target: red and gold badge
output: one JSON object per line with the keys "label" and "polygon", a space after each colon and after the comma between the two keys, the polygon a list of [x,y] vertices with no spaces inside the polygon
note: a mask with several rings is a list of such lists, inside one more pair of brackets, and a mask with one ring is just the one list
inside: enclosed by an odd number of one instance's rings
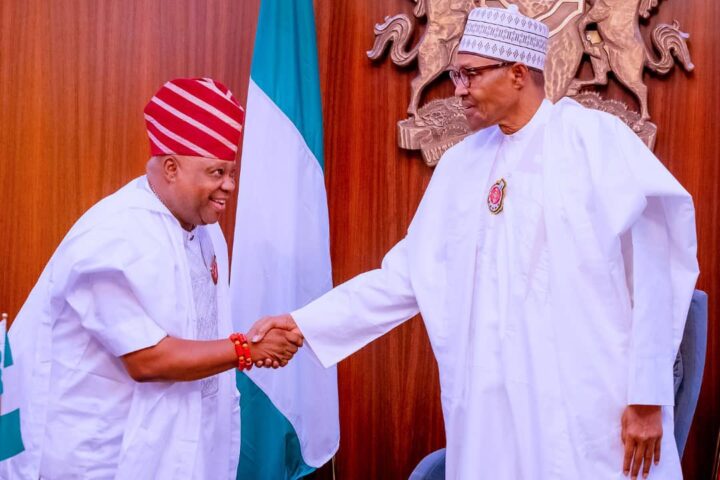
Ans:
{"label": "red and gold badge", "polygon": [[503,207],[503,203],[506,185],[506,181],[501,178],[493,184],[489,192],[487,202],[489,210],[491,214],[498,214],[502,211]]}

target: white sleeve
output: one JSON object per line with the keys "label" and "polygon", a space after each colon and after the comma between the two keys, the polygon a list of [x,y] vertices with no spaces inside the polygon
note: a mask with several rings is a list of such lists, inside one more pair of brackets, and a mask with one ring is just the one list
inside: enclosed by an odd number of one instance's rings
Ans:
{"label": "white sleeve", "polygon": [[154,346],[168,334],[150,318],[138,297],[134,293],[135,287],[131,279],[123,271],[113,270],[106,270],[81,275],[68,291],[66,301],[78,316],[82,326],[108,350],[117,357],[139,350]]}
{"label": "white sleeve", "polygon": [[409,276],[406,241],[402,240],[389,251],[383,260],[381,268],[361,274],[339,286],[304,307],[292,312],[293,317],[311,348],[323,365],[327,367],[333,365],[417,314],[419,310]]}
{"label": "white sleeve", "polygon": [[656,197],[649,197],[645,210],[632,227],[632,275],[633,309],[629,358],[628,403],[646,405],[674,405],[673,366],[676,354],[673,319],[673,288],[672,284],[670,242],[663,199]]}
{"label": "white sleeve", "polygon": [[628,372],[628,404],[674,405],[673,367],[683,330],[698,271],[697,267],[694,210],[691,197],[633,131],[615,117],[615,145],[620,149],[605,152],[605,162],[617,165],[614,177],[623,177],[613,190],[608,179],[605,183],[607,198],[623,197],[623,203],[616,206],[609,216],[620,219],[610,224],[626,225],[632,240],[632,299],[633,303]]}
{"label": "white sleeve", "polygon": [[83,327],[112,354],[117,357],[155,345],[168,334],[154,319],[157,311],[147,302],[166,303],[174,297],[174,282],[167,279],[158,269],[158,261],[153,260],[159,247],[151,245],[144,249],[130,242],[114,230],[106,231],[101,228],[96,228],[68,241],[57,254],[56,267],[53,273],[53,297],[56,302],[64,302],[75,314]]}

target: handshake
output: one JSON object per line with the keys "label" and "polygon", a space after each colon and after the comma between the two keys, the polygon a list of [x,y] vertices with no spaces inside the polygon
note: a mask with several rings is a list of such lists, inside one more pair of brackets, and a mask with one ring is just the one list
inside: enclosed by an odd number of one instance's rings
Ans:
{"label": "handshake", "polygon": [[285,366],[303,344],[303,336],[290,314],[264,317],[255,323],[247,333],[247,337],[250,343],[250,353],[256,367],[269,367],[276,368]]}

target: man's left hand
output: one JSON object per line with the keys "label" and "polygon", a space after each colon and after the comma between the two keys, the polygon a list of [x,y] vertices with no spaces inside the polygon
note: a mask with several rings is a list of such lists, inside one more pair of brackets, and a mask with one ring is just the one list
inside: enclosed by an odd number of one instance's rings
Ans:
{"label": "man's left hand", "polygon": [[623,471],[624,475],[630,475],[633,480],[637,479],[642,465],[642,478],[648,478],[650,468],[653,461],[656,465],[660,462],[661,442],[663,433],[662,422],[662,407],[655,405],[628,405],[623,413],[622,418],[622,439],[624,446],[624,454]]}

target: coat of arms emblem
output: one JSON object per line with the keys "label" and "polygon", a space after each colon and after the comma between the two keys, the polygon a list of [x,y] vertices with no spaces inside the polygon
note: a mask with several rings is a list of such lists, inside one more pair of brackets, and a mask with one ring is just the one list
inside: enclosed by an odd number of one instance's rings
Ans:
{"label": "coat of arms emblem", "polygon": [[[426,164],[435,165],[444,151],[470,133],[458,100],[452,97],[421,104],[423,91],[446,71],[462,36],[465,20],[471,9],[478,7],[506,8],[514,3],[524,15],[543,21],[551,30],[545,67],[546,97],[554,102],[567,95],[587,106],[615,114],[628,124],[652,149],[658,132],[648,109],[648,90],[642,77],[646,68],[658,74],[668,74],[677,60],[687,72],[694,70],[687,44],[688,34],[681,31],[678,22],[657,25],[651,32],[652,47],[647,45],[640,32],[640,17],[648,18],[660,0],[415,0],[414,17],[427,19],[425,31],[415,46],[408,48],[415,24],[408,15],[402,14],[386,17],[384,22],[376,25],[374,47],[366,53],[373,60],[381,59],[390,46],[390,57],[396,65],[407,66],[417,62],[418,74],[411,82],[411,96],[408,107],[409,117],[398,122],[398,142],[401,148],[421,151]],[[587,87],[607,84],[609,72],[636,97],[639,109],[635,111],[622,102],[604,98],[594,91],[587,91]],[[581,79],[577,77],[579,69],[587,58],[592,66],[593,79]]]}

